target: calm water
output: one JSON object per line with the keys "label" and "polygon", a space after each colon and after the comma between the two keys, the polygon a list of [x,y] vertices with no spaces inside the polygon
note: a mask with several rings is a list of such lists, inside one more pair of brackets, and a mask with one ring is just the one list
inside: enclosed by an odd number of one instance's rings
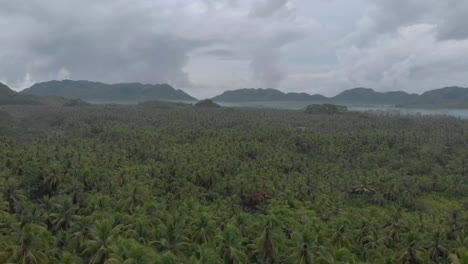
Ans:
{"label": "calm water", "polygon": [[[364,106],[348,105],[348,109],[351,111],[368,112],[377,114],[381,114],[386,113],[398,115],[442,115],[453,116],[468,119],[468,109],[429,109],[407,108],[398,108],[391,106]],[[273,101],[271,102],[253,102],[231,103],[220,102],[219,104],[223,106],[232,107],[248,107],[269,108],[273,108],[288,109],[297,110],[304,109],[306,106],[311,104],[310,102],[292,101]]]}

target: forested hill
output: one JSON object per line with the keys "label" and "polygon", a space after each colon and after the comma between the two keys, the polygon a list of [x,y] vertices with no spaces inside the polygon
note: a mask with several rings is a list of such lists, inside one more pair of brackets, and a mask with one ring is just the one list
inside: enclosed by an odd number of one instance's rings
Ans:
{"label": "forested hill", "polygon": [[467,107],[468,105],[468,88],[454,87],[448,87],[440,89],[432,90],[424,93],[417,98],[417,104],[440,104],[458,106],[456,105]]}
{"label": "forested hill", "polygon": [[31,87],[22,91],[24,94],[47,95],[61,96],[68,98],[77,98],[89,101],[100,102],[135,102],[153,100],[176,101],[196,101],[197,99],[180,90],[174,88],[167,84],[158,84],[154,85],[137,83],[130,83],[108,84],[98,82],[65,80],[63,81],[52,81],[35,84]]}
{"label": "forested hill", "polygon": [[0,83],[0,95],[12,94],[15,92],[13,91],[6,85],[2,83]]}
{"label": "forested hill", "polygon": [[272,101],[304,101],[349,104],[372,104],[415,105],[435,106],[458,107],[468,107],[468,88],[456,87],[447,87],[426,92],[421,95],[415,94],[411,94],[401,91],[381,92],[377,92],[372,89],[366,88],[354,88],[343,92],[333,97],[327,97],[320,95],[310,95],[306,93],[286,93],[273,89],[240,89],[231,91],[227,91],[211,99],[220,102],[249,102]]}
{"label": "forested hill", "polygon": [[212,98],[213,101],[226,102],[238,102],[261,101],[324,101],[328,99],[321,95],[310,95],[306,93],[284,93],[280,91],[273,89],[252,89],[240,89],[231,91],[227,91],[219,95]]}
{"label": "forested hill", "polygon": [[414,102],[418,98],[418,94],[409,94],[405,92],[400,91],[384,92],[386,93],[377,92],[372,89],[366,88],[356,88],[347,90],[339,94],[334,97],[329,98],[330,101],[336,103],[359,104],[406,104]]}
{"label": "forested hill", "polygon": [[66,99],[57,97],[45,96],[41,96],[22,94],[16,92],[10,89],[6,84],[0,83],[0,105],[34,105],[57,104],[62,104],[67,101]]}

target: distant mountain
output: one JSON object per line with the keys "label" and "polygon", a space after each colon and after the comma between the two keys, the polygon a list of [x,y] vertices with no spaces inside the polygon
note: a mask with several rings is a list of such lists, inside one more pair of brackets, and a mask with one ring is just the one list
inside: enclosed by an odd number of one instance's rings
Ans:
{"label": "distant mountain", "polygon": [[456,87],[446,87],[444,88],[438,89],[425,92],[417,98],[414,103],[421,105],[426,105],[437,104],[452,107],[459,107],[468,106],[468,88]]}
{"label": "distant mountain", "polygon": [[6,84],[0,83],[0,105],[34,105],[57,104],[62,104],[68,100],[56,97],[47,97],[31,95],[21,94],[14,91],[10,89]]}
{"label": "distant mountain", "polygon": [[383,93],[374,91],[373,89],[365,88],[354,88],[343,92],[334,97],[329,98],[330,102],[336,103],[353,104],[407,104],[412,102],[417,99],[418,95],[416,94],[409,94],[405,92],[398,91],[394,92],[387,92]]}
{"label": "distant mountain", "polygon": [[401,91],[381,92],[377,92],[372,89],[366,88],[354,88],[343,92],[333,97],[327,97],[320,95],[310,95],[306,93],[286,93],[273,89],[242,89],[225,92],[211,99],[214,101],[221,102],[254,102],[277,101],[307,101],[313,103],[320,103],[373,105],[394,105],[415,106],[438,107],[468,107],[468,88],[454,87],[445,87],[447,88],[438,89],[426,92],[421,95],[415,94],[411,94]]}
{"label": "distant mountain", "polygon": [[63,81],[52,81],[35,84],[29,88],[22,91],[23,94],[46,95],[50,95],[59,96],[67,98],[78,98],[86,101],[95,102],[115,103],[124,102],[139,102],[152,100],[171,101],[195,101],[198,100],[181,90],[177,90],[167,84],[157,84],[155,85],[136,83],[107,84],[98,82],[65,80]]}
{"label": "distant mountain", "polygon": [[14,91],[12,90],[6,85],[0,82],[0,95],[9,95],[14,94]]}
{"label": "distant mountain", "polygon": [[217,96],[212,98],[211,100],[221,102],[250,102],[273,101],[315,101],[326,100],[326,97],[319,95],[310,95],[306,93],[284,93],[280,91],[273,89],[254,89],[242,89],[230,91],[227,91]]}

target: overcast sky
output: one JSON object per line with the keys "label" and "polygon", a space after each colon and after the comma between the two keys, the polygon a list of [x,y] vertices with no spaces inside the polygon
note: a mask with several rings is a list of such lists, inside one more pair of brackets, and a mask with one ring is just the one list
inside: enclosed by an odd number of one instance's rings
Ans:
{"label": "overcast sky", "polygon": [[352,87],[368,87],[379,91],[402,90],[419,93],[436,88],[455,85],[468,87],[468,1],[464,0],[134,0],[0,0],[0,80],[18,91],[34,83],[56,79],[90,80],[112,83],[123,82],[168,83],[199,98],[210,97],[226,90],[250,87],[276,88],[283,91],[317,93],[332,95]]}

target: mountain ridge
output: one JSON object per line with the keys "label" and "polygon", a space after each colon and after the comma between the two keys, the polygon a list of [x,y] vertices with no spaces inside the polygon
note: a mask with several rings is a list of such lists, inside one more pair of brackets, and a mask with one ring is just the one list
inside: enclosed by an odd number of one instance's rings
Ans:
{"label": "mountain ridge", "polygon": [[227,91],[210,99],[219,102],[244,102],[289,101],[307,101],[319,103],[354,104],[412,105],[424,105],[457,106],[468,107],[468,88],[452,86],[428,91],[421,94],[412,94],[402,91],[378,92],[370,88],[359,87],[346,90],[332,97],[326,97],[318,94],[312,95],[305,93],[284,93],[278,90],[272,89],[254,89],[252,88]]}
{"label": "mountain ridge", "polygon": [[23,94],[17,92],[11,89],[6,85],[0,82],[0,105],[32,105],[61,104],[67,101],[66,99],[58,97],[52,96],[39,96],[35,95]]}
{"label": "mountain ridge", "polygon": [[6,85],[0,82],[0,95],[14,94],[15,92],[12,90]]}
{"label": "mountain ridge", "polygon": [[210,99],[214,101],[219,101],[223,102],[226,98],[232,97],[227,102],[244,102],[247,100],[252,100],[252,97],[256,99],[253,101],[278,101],[282,100],[289,101],[304,101],[325,99],[326,97],[319,95],[311,95],[303,92],[301,93],[297,93],[293,92],[287,93],[274,89],[270,88],[245,88],[241,89],[226,91],[219,95]]}
{"label": "mountain ridge", "polygon": [[180,89],[176,89],[167,84],[156,84],[126,83],[108,84],[100,82],[95,82],[84,80],[75,81],[73,80],[65,80],[61,81],[51,81],[38,83],[22,91],[23,94],[46,95],[53,95],[68,98],[77,98],[88,101],[98,101],[121,102],[130,101],[134,102],[151,100],[180,101],[197,101],[197,99],[191,96]]}
{"label": "mountain ridge", "polygon": [[[226,91],[210,99],[215,102],[232,102],[230,103],[281,101],[298,101],[316,103],[325,103],[355,105],[387,105],[410,106],[468,108],[468,88],[452,86],[427,91],[421,94],[409,93],[402,91],[379,92],[369,88],[359,87],[346,90],[332,97],[328,97],[318,94],[313,95],[303,92],[284,92],[270,88],[246,88]],[[99,82],[65,80],[63,81],[51,81],[36,84],[18,93],[0,86],[0,93],[32,95],[58,96],[66,98],[77,98],[91,102],[139,102],[155,100],[168,101],[199,101],[182,90],[173,87],[167,84],[154,84],[129,83],[107,84]]]}

